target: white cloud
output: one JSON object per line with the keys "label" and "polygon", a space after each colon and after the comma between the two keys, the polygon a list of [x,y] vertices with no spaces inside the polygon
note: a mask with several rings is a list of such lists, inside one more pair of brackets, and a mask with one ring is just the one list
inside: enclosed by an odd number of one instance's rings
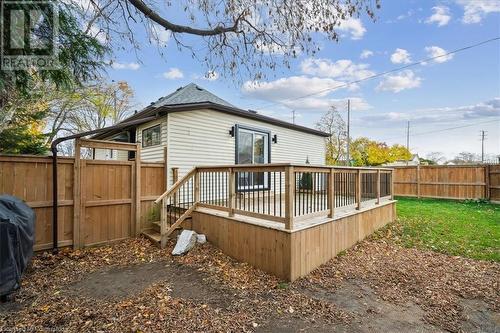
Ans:
{"label": "white cloud", "polygon": [[461,5],[464,9],[464,14],[462,18],[462,22],[466,24],[470,24],[477,23],[481,22],[486,15],[490,13],[500,12],[500,1],[494,0],[456,0],[457,4]]}
{"label": "white cloud", "polygon": [[95,25],[93,25],[89,27],[87,34],[88,35],[95,38],[100,44],[104,44],[107,42],[108,38],[107,34],[97,26]]}
{"label": "white cloud", "polygon": [[451,18],[451,17],[449,13],[449,8],[445,6],[436,6],[432,8],[433,12],[433,13],[425,22],[429,24],[431,24],[435,23],[439,26],[444,26],[448,24]]}
{"label": "white cloud", "polygon": [[446,55],[447,51],[437,46],[427,46],[429,47],[425,47],[425,52],[426,51],[429,58],[438,57],[440,57],[433,60],[433,61],[437,63],[443,63],[448,61],[452,59],[453,58],[453,54]]}
{"label": "white cloud", "polygon": [[401,123],[401,121],[411,120],[414,123],[430,124],[431,123],[445,123],[449,124],[451,122],[455,123],[459,121],[464,121],[487,118],[500,117],[500,96],[486,101],[471,105],[452,107],[430,108],[417,110],[412,113],[396,112],[368,115],[360,118],[364,120],[376,123],[384,122],[395,123]]}
{"label": "white cloud", "polygon": [[361,51],[360,57],[361,59],[365,59],[369,57],[374,55],[374,52],[370,50],[366,50],[368,49]]}
{"label": "white cloud", "polygon": [[288,54],[297,56],[301,54],[301,51],[299,47],[284,46],[276,44],[268,44],[266,45],[256,44],[255,47],[258,51],[260,51],[265,54],[282,55]]}
{"label": "white cloud", "polygon": [[366,28],[363,25],[362,21],[358,18],[348,18],[348,19],[341,21],[337,29],[341,31],[349,34],[351,39],[356,40],[358,40],[362,38],[366,32]]}
{"label": "white cloud", "polygon": [[328,59],[319,59],[307,58],[301,62],[300,66],[302,73],[320,77],[325,77],[336,78],[349,81],[365,78],[374,74],[375,73],[368,69],[369,65],[367,64],[356,64],[347,59],[342,59],[334,62]]}
{"label": "white cloud", "polygon": [[213,81],[217,80],[219,77],[219,73],[215,71],[208,71],[203,77],[204,80]]}
{"label": "white cloud", "polygon": [[[337,99],[329,98],[328,95],[332,92],[331,88],[344,83],[330,78],[325,78],[301,76],[294,76],[283,78],[268,82],[262,82],[248,81],[243,84],[242,89],[243,94],[249,97],[281,104],[291,109],[315,111],[326,111],[332,104],[340,108],[345,108],[347,98],[341,99]],[[351,97],[352,106],[358,110],[366,110],[372,107],[362,98],[358,97]],[[312,96],[296,99],[299,96],[303,96],[309,94],[315,94]]]}
{"label": "white cloud", "polygon": [[404,70],[399,74],[386,76],[379,84],[375,90],[382,91],[391,91],[397,93],[404,90],[409,89],[420,87],[422,79],[420,77],[416,76],[414,72],[410,70]]}
{"label": "white cloud", "polygon": [[410,54],[407,50],[399,48],[397,48],[390,58],[391,62],[397,64],[406,64],[411,63],[411,59]]}
{"label": "white cloud", "polygon": [[180,79],[184,77],[184,76],[183,72],[180,69],[173,67],[167,71],[162,74],[163,77],[167,79]]}
{"label": "white cloud", "polygon": [[[252,97],[272,101],[279,101],[292,98],[303,95],[314,94],[319,97],[326,96],[329,91],[324,91],[338,85],[343,84],[343,82],[327,78],[322,78],[302,76],[290,76],[292,77],[281,78],[273,81],[265,82],[248,81],[243,84],[242,89],[243,93]],[[325,92],[318,93],[319,91],[323,91]]]}
{"label": "white cloud", "polygon": [[116,62],[112,62],[111,65],[112,68],[116,70],[137,70],[140,68],[140,64],[136,63],[137,62],[124,63]]}
{"label": "white cloud", "polygon": [[153,24],[155,25],[152,25],[150,30],[151,34],[148,39],[155,44],[160,47],[166,47],[168,44],[171,35],[170,31],[169,31],[157,24]]}

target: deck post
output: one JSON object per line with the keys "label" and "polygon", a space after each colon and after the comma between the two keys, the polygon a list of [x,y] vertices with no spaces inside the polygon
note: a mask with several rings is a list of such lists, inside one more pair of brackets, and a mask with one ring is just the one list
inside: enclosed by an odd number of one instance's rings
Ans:
{"label": "deck post", "polygon": [[200,191],[200,173],[196,169],[194,176],[194,196],[193,194],[194,202],[196,203],[200,202],[201,198]]}
{"label": "deck post", "polygon": [[165,201],[163,198],[160,203],[161,204],[160,213],[160,237],[161,235],[160,242],[160,247],[165,249],[167,241],[168,237],[166,236],[167,228],[167,215]]}
{"label": "deck post", "polygon": [[328,198],[330,209],[329,215],[328,216],[329,218],[333,218],[334,216],[335,202],[334,180],[335,169],[331,168],[329,175],[328,188]]}
{"label": "deck post", "polygon": [[235,173],[233,168],[229,168],[228,171],[228,187],[227,191],[228,195],[228,200],[229,216],[232,217],[234,216],[235,198]]}
{"label": "deck post", "polygon": [[376,204],[380,204],[380,199],[381,183],[380,185],[381,180],[380,169],[377,169],[377,176],[376,193]]}
{"label": "deck post", "polygon": [[356,175],[356,209],[359,210],[360,210],[361,206],[361,169],[358,169]]}
{"label": "deck post", "polygon": [[293,166],[287,166],[285,169],[285,229],[289,230],[293,230],[294,209],[295,189],[295,175]]}

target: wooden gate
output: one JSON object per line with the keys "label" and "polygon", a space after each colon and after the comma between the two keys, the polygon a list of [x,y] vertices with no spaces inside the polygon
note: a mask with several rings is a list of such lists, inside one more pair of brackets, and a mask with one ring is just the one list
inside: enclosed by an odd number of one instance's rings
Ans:
{"label": "wooden gate", "polygon": [[[75,175],[74,196],[74,224],[73,243],[75,248],[86,246],[96,245],[126,238],[136,235],[140,232],[140,178],[135,170],[140,170],[140,145],[134,144],[80,139],[75,142]],[[136,153],[136,161],[124,161],[86,160],[80,158],[81,148],[110,149],[132,151]]]}

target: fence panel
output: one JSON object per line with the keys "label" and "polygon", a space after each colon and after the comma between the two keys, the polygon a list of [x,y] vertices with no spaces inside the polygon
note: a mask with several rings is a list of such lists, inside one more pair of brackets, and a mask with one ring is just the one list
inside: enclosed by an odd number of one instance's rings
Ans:
{"label": "fence panel", "polygon": [[500,164],[496,164],[498,165],[489,165],[489,177],[488,181],[489,185],[489,190],[490,200],[493,201],[500,202]]}
{"label": "fence panel", "polygon": [[[82,159],[80,167],[81,179],[80,200],[83,208],[79,226],[81,245],[95,245],[131,236],[132,226],[135,220],[132,210],[134,195],[133,191],[135,172],[134,162],[87,160]],[[35,251],[52,248],[52,157],[46,157],[23,155],[1,155],[0,160],[0,194],[9,194],[23,199],[36,213],[35,229]],[[73,245],[74,211],[74,158],[58,157],[58,243],[60,247]],[[165,169],[163,163],[142,163],[141,168],[141,228],[150,222],[159,220],[159,214],[152,203],[165,189]]]}
{"label": "fence panel", "polygon": [[454,199],[469,199],[488,198],[488,187],[490,194],[497,195],[497,192],[493,193],[500,184],[500,177],[496,178],[496,174],[490,170],[496,170],[497,166],[477,165],[463,165],[459,166],[413,166],[395,167],[394,177],[395,195],[402,196],[409,196]]}
{"label": "fence panel", "polygon": [[[35,250],[50,248],[52,244],[52,162],[50,157],[28,156],[0,156],[0,194],[9,194],[25,200],[34,210],[36,215],[35,228]],[[59,180],[58,189],[59,212],[58,237],[60,247],[73,244],[73,159],[61,158],[59,162],[58,175]]]}

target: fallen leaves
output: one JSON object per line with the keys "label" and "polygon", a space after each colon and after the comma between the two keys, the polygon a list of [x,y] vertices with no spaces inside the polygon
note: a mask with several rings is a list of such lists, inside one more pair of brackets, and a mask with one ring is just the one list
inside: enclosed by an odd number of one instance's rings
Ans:
{"label": "fallen leaves", "polygon": [[[320,288],[332,294],[348,279],[366,281],[380,299],[400,304],[410,301],[424,309],[426,321],[449,331],[460,331],[465,314],[459,298],[482,299],[495,311],[499,310],[499,264],[448,256],[420,250],[402,248],[383,238],[363,242],[318,269],[308,276],[293,283],[285,283],[276,278],[230,258],[209,244],[197,246],[185,256],[171,257],[172,242],[165,250],[159,250],[143,238],[128,240],[108,246],[74,251],[65,250],[56,255],[44,252],[37,255],[23,281],[23,288],[14,296],[18,307],[6,310],[0,307],[0,331],[9,329],[42,331],[56,329],[72,332],[91,331],[116,332],[207,332],[252,331],[287,317],[290,321],[343,325],[352,322],[355,315],[330,301],[313,297],[303,291]],[[168,277],[131,292],[120,298],[106,297],[98,298],[87,295],[68,293],[68,288],[79,281],[87,281],[92,274],[107,274],[111,268],[147,267],[150,263],[176,271],[179,277],[193,277],[176,286]],[[199,298],[193,297],[193,292],[188,289],[194,284],[204,293]],[[376,314],[378,310],[369,308],[366,312]],[[130,278],[141,278],[131,273]]]}

